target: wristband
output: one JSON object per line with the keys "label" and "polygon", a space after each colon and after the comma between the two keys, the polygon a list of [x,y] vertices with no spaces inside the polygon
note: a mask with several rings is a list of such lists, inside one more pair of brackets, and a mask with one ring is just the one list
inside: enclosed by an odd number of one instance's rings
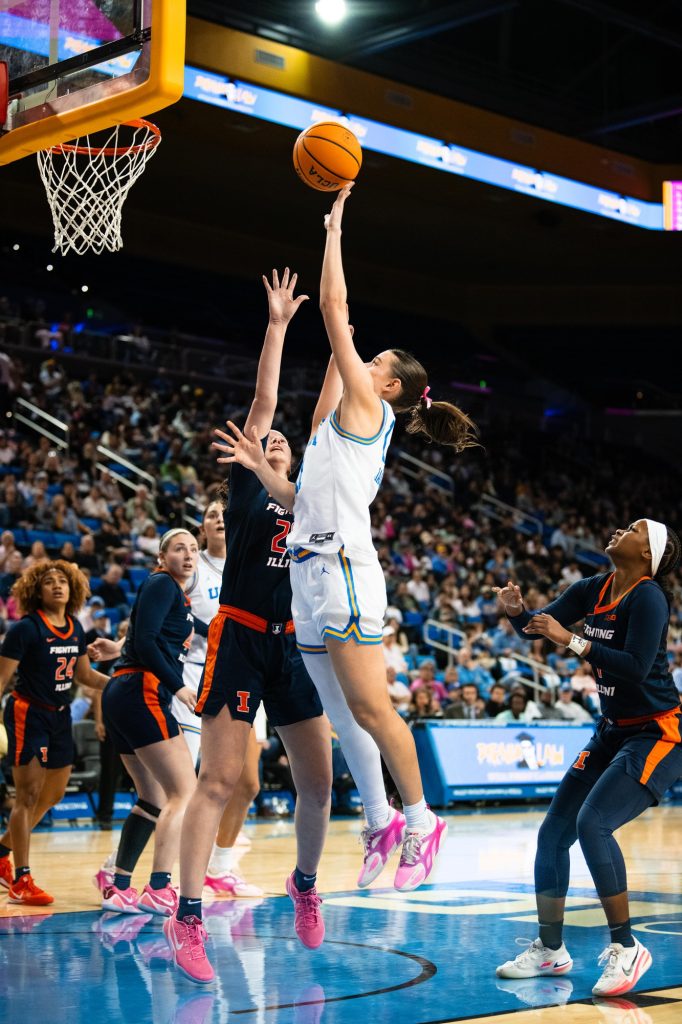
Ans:
{"label": "wristband", "polygon": [[589,641],[584,638],[577,635],[573,634],[567,646],[571,651],[580,657],[583,657]]}

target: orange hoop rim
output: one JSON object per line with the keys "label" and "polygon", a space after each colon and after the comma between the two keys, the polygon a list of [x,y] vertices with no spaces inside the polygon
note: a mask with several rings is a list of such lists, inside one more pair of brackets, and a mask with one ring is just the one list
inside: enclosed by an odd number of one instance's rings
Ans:
{"label": "orange hoop rim", "polygon": [[122,122],[120,126],[126,126],[134,129],[145,128],[150,132],[150,136],[143,143],[136,145],[94,148],[94,147],[79,146],[69,143],[63,143],[50,147],[49,153],[73,153],[90,156],[120,156],[130,153],[136,154],[156,147],[161,140],[161,133],[159,128],[151,122],[143,118]]}

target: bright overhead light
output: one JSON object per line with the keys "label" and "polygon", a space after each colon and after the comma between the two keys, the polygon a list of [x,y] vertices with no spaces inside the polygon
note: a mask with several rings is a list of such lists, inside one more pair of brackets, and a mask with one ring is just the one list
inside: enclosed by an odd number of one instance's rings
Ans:
{"label": "bright overhead light", "polygon": [[317,0],[315,7],[316,12],[320,19],[329,25],[337,25],[344,19],[347,13],[347,6],[344,0]]}
{"label": "bright overhead light", "polygon": [[48,264],[45,269],[49,272],[53,270],[53,266],[52,264]]}
{"label": "bright overhead light", "polygon": [[20,245],[17,243],[15,243],[12,248],[13,248],[13,251],[19,251],[20,249]]}
{"label": "bright overhead light", "polygon": [[88,292],[89,289],[87,285],[82,285],[81,287],[81,291],[84,293]]}

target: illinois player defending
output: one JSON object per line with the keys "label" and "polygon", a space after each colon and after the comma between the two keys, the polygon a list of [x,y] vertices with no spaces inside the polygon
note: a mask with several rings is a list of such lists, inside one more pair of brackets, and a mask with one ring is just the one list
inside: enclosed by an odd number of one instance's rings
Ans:
{"label": "illinois player defending", "polygon": [[[13,586],[12,593],[25,615],[9,629],[0,652],[0,693],[17,671],[17,683],[5,706],[4,721],[8,736],[8,760],[12,767],[16,795],[7,833],[0,838],[0,884],[9,889],[9,903],[39,906],[51,904],[54,898],[35,884],[30,873],[29,852],[31,830],[64,795],[74,759],[70,702],[70,691],[75,683],[101,690],[109,678],[92,669],[86,650],[84,631],[75,616],[89,593],[87,580],[76,566],[68,562],[43,560],[33,564]],[[9,856],[14,851],[15,871],[13,876]]]}
{"label": "illinois player defending", "polygon": [[[211,621],[218,610],[222,573],[225,561],[225,533],[223,514],[225,506],[222,499],[211,501],[203,513],[202,528],[206,546],[199,551],[196,569],[184,592],[189,598],[194,619],[194,633],[183,671],[183,681],[196,697],[206,657],[208,629]],[[260,788],[258,772],[260,749],[253,731],[250,737],[246,760],[239,782],[221,820],[206,878],[206,885],[214,894],[248,898],[261,897],[264,891],[245,880],[234,871],[236,859],[234,847],[251,805]],[[201,721],[183,701],[174,696],[171,705],[173,715],[177,719],[190,751],[193,763],[197,766],[200,752]],[[124,642],[98,638],[87,649],[94,659],[118,658]],[[92,880],[101,891],[112,885],[117,854],[115,850]]]}
{"label": "illinois player defending", "polygon": [[[206,542],[199,554],[195,573],[186,590],[191,603],[195,626],[195,632],[183,673],[184,681],[196,696],[206,661],[209,625],[219,609],[219,600],[226,554],[224,515],[226,500],[219,499],[210,502],[203,514],[202,529]],[[263,890],[243,879],[235,870],[235,845],[251,804],[260,789],[258,770],[260,747],[256,738],[256,731],[251,729],[244,766],[240,777],[221,819],[206,876],[205,885],[214,894],[245,898],[263,897]],[[196,766],[199,758],[202,719],[174,696],[172,704],[173,715],[178,719]]]}
{"label": "illinois player defending", "polygon": [[[265,488],[284,506],[294,509],[294,524],[287,542],[291,555],[292,606],[298,646],[336,730],[354,778],[355,771],[343,733],[343,704],[378,747],[401,795],[407,830],[394,886],[401,891],[413,890],[429,876],[446,831],[446,824],[426,807],[413,737],[405,721],[394,711],[388,694],[382,644],[383,619],[387,603],[384,577],[371,538],[369,507],[380,485],[396,412],[410,413],[409,430],[460,450],[475,444],[472,421],[451,403],[430,401],[426,372],[413,356],[399,350],[384,351],[366,365],[357,354],[348,322],[347,297],[341,257],[341,224],[344,205],[350,193],[349,185],[341,190],[325,223],[327,235],[320,290],[320,303],[333,354],[297,483],[275,476],[260,450],[248,425],[243,435],[231,422],[232,439],[226,433],[228,457],[254,469]],[[386,860],[380,849],[376,858],[379,872]]]}
{"label": "illinois player defending", "polygon": [[[297,846],[297,865],[285,883],[295,907],[295,929],[303,943],[313,949],[323,941],[324,928],[315,881],[328,825],[331,789],[331,747],[328,721],[323,715],[321,703],[295,646],[286,540],[292,521],[291,512],[261,485],[255,475],[236,465],[232,470],[226,514],[226,555],[219,609],[209,628],[207,659],[195,711],[202,715],[201,763],[197,788],[186,812],[181,845],[181,892],[178,912],[163,925],[177,964],[190,979],[203,983],[213,981],[214,973],[205,952],[201,894],[217,825],[241,775],[256,713],[262,701],[269,721],[277,729],[287,753],[297,792],[295,819]],[[257,447],[278,482],[286,481],[291,467],[291,452],[284,436],[270,428],[276,408],[280,364],[287,325],[306,296],[294,297],[295,277],[285,270],[281,285],[275,270],[272,285],[263,278],[268,295],[269,321],[258,368],[255,396],[246,421],[258,440]]]}
{"label": "illinois player defending", "polygon": [[[196,539],[185,529],[171,529],[160,539],[159,569],[144,581],[136,596],[121,656],[101,700],[105,726],[136,788],[138,798],[123,827],[118,849],[113,884],[103,890],[103,910],[131,913],[148,912],[169,916],[177,905],[177,894],[170,884],[172,867],[177,857],[182,817],[195,785],[194,764],[170,705],[173,695],[193,709],[196,697],[183,680],[183,668],[193,635],[193,614],[184,588],[195,572],[198,550]],[[151,878],[140,895],[129,883],[142,850],[155,830],[155,847]]]}
{"label": "illinois player defending", "polygon": [[[513,627],[521,637],[543,638],[568,647],[591,665],[595,673],[602,711],[595,734],[562,780],[539,832],[535,868],[535,883],[540,935],[522,954],[496,968],[499,977],[522,978],[568,973],[573,965],[562,936],[565,900],[569,882],[569,848],[578,840],[607,918],[611,940],[599,959],[605,970],[591,991],[598,997],[618,996],[631,990],[651,964],[651,953],[631,934],[625,860],[612,833],[656,803],[682,773],[680,698],[670,673],[666,652],[671,596],[664,579],[680,564],[680,539],[660,522],[642,518],[614,534],[606,549],[616,571],[578,581],[540,612],[531,614],[525,608],[519,587],[510,582],[503,588],[495,588]],[[582,636],[573,632],[573,625],[584,620]]]}

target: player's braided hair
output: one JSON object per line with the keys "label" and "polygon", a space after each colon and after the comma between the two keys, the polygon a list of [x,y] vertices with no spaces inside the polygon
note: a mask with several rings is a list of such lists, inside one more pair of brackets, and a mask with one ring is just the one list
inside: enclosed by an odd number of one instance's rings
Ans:
{"label": "player's braided hair", "polygon": [[654,578],[659,584],[663,590],[669,604],[671,604],[673,597],[673,590],[667,578],[675,571],[680,563],[682,552],[682,546],[679,536],[671,529],[667,527],[667,539],[666,546],[657,571]]}
{"label": "player's braided hair", "polygon": [[401,392],[392,404],[395,412],[410,412],[410,417],[406,430],[412,434],[423,434],[439,444],[453,446],[458,453],[469,447],[478,446],[476,425],[460,408],[446,401],[432,401],[427,396],[427,374],[425,369],[411,353],[398,349],[392,349],[393,371],[401,382]]}
{"label": "player's braided hair", "polygon": [[62,560],[41,559],[30,566],[14,584],[11,592],[24,614],[29,614],[42,608],[41,582],[46,573],[59,570],[67,578],[69,587],[69,599],[66,606],[66,613],[73,615],[80,611],[90,594],[89,581],[75,564]]}

